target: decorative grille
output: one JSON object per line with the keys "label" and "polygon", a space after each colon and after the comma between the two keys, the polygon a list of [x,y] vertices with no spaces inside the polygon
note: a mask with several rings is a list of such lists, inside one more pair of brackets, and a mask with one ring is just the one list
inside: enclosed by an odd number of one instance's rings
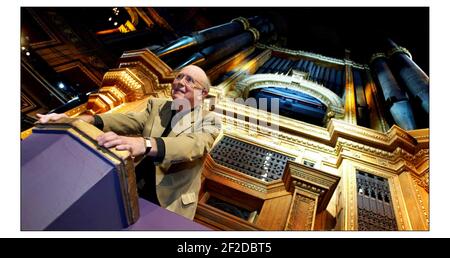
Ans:
{"label": "decorative grille", "polygon": [[279,179],[282,177],[287,160],[294,160],[294,158],[290,157],[256,146],[225,136],[224,136],[213,149],[211,153],[212,158],[218,163],[222,165],[262,180],[269,182],[273,180]]}
{"label": "decorative grille", "polygon": [[357,171],[358,218],[358,229],[362,231],[390,231],[397,230],[396,220],[394,215],[391,197],[387,179],[380,177],[361,171]]}

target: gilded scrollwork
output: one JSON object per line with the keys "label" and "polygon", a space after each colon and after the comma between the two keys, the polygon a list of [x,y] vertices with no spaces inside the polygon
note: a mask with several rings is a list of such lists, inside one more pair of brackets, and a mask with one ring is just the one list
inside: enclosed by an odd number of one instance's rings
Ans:
{"label": "gilded scrollwork", "polygon": [[127,101],[133,101],[144,98],[144,87],[143,89],[144,84],[130,69],[124,68],[126,69],[115,69],[111,70],[105,74],[103,80],[102,85],[106,86],[110,86],[114,85],[120,89],[120,90],[126,94]]}
{"label": "gilded scrollwork", "polygon": [[[428,181],[428,176],[426,176],[426,179],[422,180],[417,178],[414,176],[412,176],[412,178],[415,183],[416,184],[413,184],[416,196],[420,206],[422,212],[426,221],[426,223],[428,226],[430,222],[429,220],[429,216],[428,212],[429,208],[427,207],[425,207],[425,205],[422,199],[422,196],[418,188],[418,187],[426,183],[422,182],[426,180]],[[425,190],[428,192],[429,192],[428,185],[427,183],[426,186]]]}
{"label": "gilded scrollwork", "polygon": [[424,176],[419,177],[415,175],[412,175],[412,178],[416,184],[424,189],[428,192],[429,192],[429,174],[428,172],[423,175]]}
{"label": "gilded scrollwork", "polygon": [[346,163],[344,167],[345,171],[343,172],[346,173],[347,193],[348,202],[347,205],[349,221],[349,226],[348,230],[356,230],[357,228],[356,210],[354,209],[358,206],[357,205],[355,198],[356,194],[356,174],[355,172],[349,173],[349,171],[350,165]]}

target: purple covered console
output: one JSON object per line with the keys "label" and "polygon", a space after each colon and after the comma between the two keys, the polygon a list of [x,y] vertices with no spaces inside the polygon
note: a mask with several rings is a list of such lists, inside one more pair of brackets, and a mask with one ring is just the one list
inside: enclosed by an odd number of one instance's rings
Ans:
{"label": "purple covered console", "polygon": [[207,230],[207,228],[193,222],[142,199],[138,199],[136,187],[133,162],[128,152],[102,148],[97,145],[94,139],[103,132],[81,120],[67,119],[59,123],[40,125],[33,130],[33,134],[21,142],[21,230]]}

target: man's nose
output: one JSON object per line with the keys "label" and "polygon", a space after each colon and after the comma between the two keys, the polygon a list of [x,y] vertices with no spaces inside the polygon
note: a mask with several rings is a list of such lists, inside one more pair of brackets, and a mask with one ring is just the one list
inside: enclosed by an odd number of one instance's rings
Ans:
{"label": "man's nose", "polygon": [[183,89],[186,89],[186,85],[180,81],[176,82],[174,82],[173,85],[173,89],[175,90],[179,90],[183,91]]}
{"label": "man's nose", "polygon": [[180,81],[179,79],[179,82],[183,84],[185,87],[188,83],[187,78],[187,76],[183,76]]}

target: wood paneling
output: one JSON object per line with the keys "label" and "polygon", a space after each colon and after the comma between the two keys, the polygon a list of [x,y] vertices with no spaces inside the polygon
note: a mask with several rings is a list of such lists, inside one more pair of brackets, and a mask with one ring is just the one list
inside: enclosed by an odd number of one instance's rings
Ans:
{"label": "wood paneling", "polygon": [[289,209],[289,205],[292,199],[292,195],[290,194],[276,198],[270,199],[265,201],[258,218],[256,224],[260,227],[266,230],[283,230],[285,225],[288,214]]}

